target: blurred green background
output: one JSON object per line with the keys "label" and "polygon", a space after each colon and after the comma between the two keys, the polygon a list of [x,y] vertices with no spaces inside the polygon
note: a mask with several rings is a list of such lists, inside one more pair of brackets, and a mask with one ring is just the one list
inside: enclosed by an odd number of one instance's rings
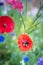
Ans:
{"label": "blurred green background", "polygon": [[[10,6],[9,5],[7,6],[5,2],[5,5],[1,7],[0,5],[0,16],[4,15],[8,15],[8,16],[12,17],[13,21],[14,19],[15,24],[15,28],[13,33],[15,33],[15,35],[13,36],[9,36],[11,35],[6,33],[1,35],[4,35],[6,40],[5,41],[4,43],[0,43],[0,65],[22,65],[22,63],[19,63],[23,60],[23,56],[28,56],[29,60],[28,62],[25,62],[25,65],[37,65],[37,61],[39,57],[43,57],[43,8],[41,11],[41,15],[37,20],[35,24],[32,24],[34,20],[36,17],[36,15],[32,16],[34,15],[31,15],[31,9],[33,12],[34,10],[33,11],[34,8],[34,7],[38,9],[39,9],[40,6],[40,0],[39,1],[37,0],[27,0],[27,4],[26,5],[26,0],[24,1],[25,0],[20,0],[22,1],[24,5],[23,12],[21,14],[22,14],[22,18],[20,14],[20,13],[16,10],[14,9]],[[18,47],[17,40],[18,36],[22,33],[24,33],[24,32],[28,34],[30,36],[34,43],[32,50],[31,50],[27,52],[22,52]],[[25,27],[24,29],[24,24],[25,22]],[[41,23],[39,24],[37,26],[37,23]],[[6,9],[9,8],[9,11]],[[41,0],[42,3],[43,0]],[[31,29],[27,29],[30,28],[31,27]],[[35,2],[35,6],[34,4]],[[33,10],[32,8],[33,6]],[[23,21],[22,19],[23,17]],[[24,23],[23,22],[24,19]]]}

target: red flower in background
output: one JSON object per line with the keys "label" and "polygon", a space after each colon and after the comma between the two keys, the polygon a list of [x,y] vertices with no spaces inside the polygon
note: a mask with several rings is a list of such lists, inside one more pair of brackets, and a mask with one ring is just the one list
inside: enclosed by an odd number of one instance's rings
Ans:
{"label": "red flower in background", "polygon": [[13,31],[14,27],[14,23],[12,19],[8,16],[1,16],[0,19],[0,33],[4,33],[5,32],[9,33]]}
{"label": "red flower in background", "polygon": [[30,37],[26,34],[21,34],[18,39],[18,42],[20,50],[26,52],[24,51],[28,51],[31,50],[33,46],[33,42]]}

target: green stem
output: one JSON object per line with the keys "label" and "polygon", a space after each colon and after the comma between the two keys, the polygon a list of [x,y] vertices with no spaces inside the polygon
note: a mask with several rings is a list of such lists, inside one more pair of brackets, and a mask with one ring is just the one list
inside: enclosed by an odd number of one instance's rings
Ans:
{"label": "green stem", "polygon": [[28,4],[27,0],[26,1],[26,16],[27,14],[27,2]]}
{"label": "green stem", "polygon": [[[33,26],[35,24],[33,22],[33,25],[32,25],[26,30],[30,30]],[[35,22],[37,20],[36,18]]]}
{"label": "green stem", "polygon": [[39,14],[41,10],[42,6],[41,8],[41,3],[40,1],[40,5],[38,13],[36,14],[36,18],[33,23],[34,24],[41,15],[42,14]]}
{"label": "green stem", "polygon": [[34,29],[32,25],[32,29],[27,33],[29,34],[34,31],[38,24],[39,25],[41,23],[38,23],[34,25]]}
{"label": "green stem", "polygon": [[24,27],[24,31],[25,29],[25,24],[22,16],[20,12],[19,14],[22,20]]}
{"label": "green stem", "polygon": [[42,15],[39,15],[40,11],[40,8],[37,14],[35,19],[32,24],[28,29],[29,31],[35,23],[40,17]]}
{"label": "green stem", "polygon": [[25,1],[25,19],[26,21],[27,13],[27,5],[28,1],[26,0]]}
{"label": "green stem", "polygon": [[37,16],[36,17],[32,24],[33,24],[38,20],[41,15],[41,14]]}

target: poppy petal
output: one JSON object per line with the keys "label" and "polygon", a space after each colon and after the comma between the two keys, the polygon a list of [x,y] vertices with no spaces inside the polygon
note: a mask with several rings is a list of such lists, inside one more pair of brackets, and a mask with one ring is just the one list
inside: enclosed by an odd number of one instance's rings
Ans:
{"label": "poppy petal", "polygon": [[0,19],[0,29],[1,27],[3,34],[5,32],[9,33],[13,31],[14,29],[14,25],[15,27],[14,21],[8,16],[1,16]]}
{"label": "poppy petal", "polygon": [[33,42],[30,37],[26,34],[21,34],[18,38],[18,44],[21,51],[26,51],[31,50],[33,46]]}

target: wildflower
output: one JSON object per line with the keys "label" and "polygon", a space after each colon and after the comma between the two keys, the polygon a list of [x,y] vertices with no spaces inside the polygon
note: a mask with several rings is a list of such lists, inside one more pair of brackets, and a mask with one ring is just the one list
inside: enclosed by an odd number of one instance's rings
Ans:
{"label": "wildflower", "polygon": [[32,49],[33,43],[30,37],[26,34],[21,34],[18,38],[18,43],[20,50],[26,52],[24,51],[28,51]]}
{"label": "wildflower", "polygon": [[14,21],[8,16],[1,16],[0,19],[0,33],[4,33],[5,32],[9,33],[13,31],[14,27]]}

